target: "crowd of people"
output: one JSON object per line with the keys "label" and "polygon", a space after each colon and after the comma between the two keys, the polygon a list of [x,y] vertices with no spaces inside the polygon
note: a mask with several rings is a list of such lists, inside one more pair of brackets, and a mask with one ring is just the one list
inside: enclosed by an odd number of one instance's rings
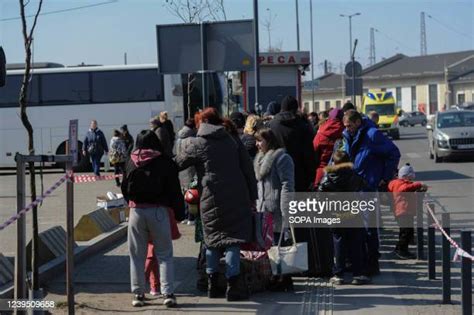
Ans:
{"label": "crowd of people", "polygon": [[[249,294],[245,279],[241,273],[241,248],[255,240],[253,213],[270,213],[272,217],[273,245],[281,239],[288,241],[286,209],[293,192],[366,192],[389,191],[394,193],[395,216],[400,225],[400,239],[395,249],[397,256],[404,259],[413,258],[407,247],[413,237],[413,213],[411,203],[402,192],[426,191],[426,185],[415,183],[413,166],[405,165],[399,169],[400,151],[394,143],[377,129],[378,118],[375,112],[367,116],[358,112],[353,104],[347,102],[343,107],[306,115],[299,110],[298,100],[288,95],[280,103],[270,102],[264,115],[235,112],[227,118],[222,118],[215,108],[207,108],[195,114],[176,134],[166,112],[150,120],[150,129],[142,131],[137,135],[135,145],[126,125],[115,131],[109,146],[94,120],[84,142],[84,150],[91,158],[95,174],[99,175],[100,159],[104,153],[108,155],[117,175],[123,172],[123,182],[117,181],[130,208],[128,243],[130,254],[131,287],[134,294],[133,306],[144,306],[147,280],[153,295],[161,294],[168,308],[177,304],[174,294],[173,239],[179,239],[178,221],[194,225],[202,248],[200,255],[207,278],[207,290],[209,298],[226,297],[229,302],[247,299]],[[344,272],[352,271],[352,285],[368,284],[372,277],[380,273],[379,260],[379,236],[376,222],[379,218],[377,212],[352,218],[362,221],[361,227],[334,229],[310,228],[296,228],[294,236],[298,242],[306,242],[308,247],[308,269],[303,276],[327,277],[336,285],[344,284]],[[275,290],[292,290],[292,280],[288,275],[273,275],[270,280]],[[197,188],[199,212],[190,211],[182,196],[191,187]],[[219,259],[225,259],[227,286],[224,291],[218,284]]]}

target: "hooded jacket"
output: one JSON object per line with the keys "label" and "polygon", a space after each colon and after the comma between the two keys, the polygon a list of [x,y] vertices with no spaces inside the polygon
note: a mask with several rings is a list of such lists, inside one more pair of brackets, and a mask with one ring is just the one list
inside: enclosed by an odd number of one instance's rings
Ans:
{"label": "hooded jacket", "polygon": [[342,163],[335,165],[327,166],[325,169],[326,174],[322,179],[318,188],[318,191],[325,192],[357,192],[363,190],[365,183],[362,177],[358,176],[354,170],[352,163]]}
{"label": "hooded jacket", "polygon": [[354,165],[354,170],[368,182],[368,191],[377,191],[381,179],[388,183],[394,177],[400,158],[400,152],[393,142],[386,137],[376,128],[374,123],[367,120],[369,119],[363,119],[360,127],[352,137],[346,129],[343,133],[344,139],[344,151],[346,151]]}
{"label": "hooded jacket", "polygon": [[[180,186],[177,167],[173,160],[157,151],[146,149],[133,151],[131,157],[127,162],[121,188],[123,194],[126,201],[128,201],[131,208],[143,208],[161,206],[171,207],[174,211],[176,220],[180,221],[184,219],[184,201]],[[146,200],[135,199],[130,197],[129,184],[130,176],[131,172],[137,168],[143,168],[145,166],[152,175],[157,177],[158,185],[152,188],[153,192],[150,196],[146,196]]]}
{"label": "hooded jacket", "polygon": [[392,192],[394,201],[394,211],[395,217],[399,217],[405,215],[410,215],[414,216],[416,213],[416,196],[413,192],[419,191],[423,184],[420,182],[414,182],[409,180],[403,179],[394,179],[388,184],[388,188],[389,192]]}
{"label": "hooded jacket", "polygon": [[314,156],[312,145],[312,133],[308,123],[302,118],[298,117],[291,112],[279,112],[269,124],[269,126],[274,133],[280,144],[284,146],[288,154],[292,157],[295,168],[295,190],[299,192],[308,191],[311,186],[314,176],[315,171]]}
{"label": "hooded jacket", "polygon": [[199,128],[196,138],[190,138],[189,142],[176,158],[176,162],[181,170],[191,166],[196,168],[200,198],[200,213],[203,225],[203,233],[206,246],[213,248],[223,248],[234,245],[246,243],[252,240],[252,202],[257,199],[257,191],[255,175],[251,160],[243,145],[238,137],[232,137],[222,126],[202,123]]}
{"label": "hooded jacket", "polygon": [[319,129],[316,135],[313,140],[313,148],[315,153],[316,163],[316,172],[314,182],[316,188],[324,174],[324,169],[328,164],[330,160],[333,153],[335,143],[338,139],[342,138],[342,134],[344,129],[344,125],[340,119],[335,118],[333,119],[328,119]]}
{"label": "hooded jacket", "polygon": [[289,202],[292,198],[292,192],[294,192],[294,165],[290,156],[286,154],[285,150],[280,148],[276,150],[270,150],[265,153],[259,152],[254,161],[254,167],[257,180],[258,194],[257,207],[257,211],[261,212],[266,211],[273,213],[273,232],[281,232],[282,220],[288,213],[288,206]]}
{"label": "hooded jacket", "polygon": [[[176,151],[177,156],[181,154],[188,143],[190,138],[196,137],[196,131],[185,125],[177,134]],[[196,174],[196,171],[194,167],[191,167],[179,172],[179,177],[182,189],[188,189],[191,182],[192,182]]]}

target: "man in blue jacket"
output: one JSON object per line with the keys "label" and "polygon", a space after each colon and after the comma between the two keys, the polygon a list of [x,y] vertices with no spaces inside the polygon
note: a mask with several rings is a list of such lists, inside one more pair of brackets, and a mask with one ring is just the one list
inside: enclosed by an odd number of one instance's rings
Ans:
{"label": "man in blue jacket", "polygon": [[90,128],[86,135],[83,145],[83,155],[86,156],[88,155],[92,161],[93,171],[96,176],[100,176],[100,162],[103,155],[108,153],[108,147],[106,139],[102,131],[98,127],[96,120],[91,120]]}
{"label": "man in blue jacket", "polygon": [[[386,186],[396,173],[400,157],[400,152],[393,142],[386,137],[377,129],[375,124],[355,110],[349,110],[345,113],[343,122],[346,128],[343,133],[344,140],[344,149],[348,154],[354,166],[354,170],[367,181],[366,192],[376,192],[382,187]],[[368,269],[368,274],[379,274],[379,269],[378,260],[380,256],[379,251],[378,233],[377,228],[373,227],[376,220],[375,214],[370,214],[374,216],[367,218],[372,222],[367,229]]]}

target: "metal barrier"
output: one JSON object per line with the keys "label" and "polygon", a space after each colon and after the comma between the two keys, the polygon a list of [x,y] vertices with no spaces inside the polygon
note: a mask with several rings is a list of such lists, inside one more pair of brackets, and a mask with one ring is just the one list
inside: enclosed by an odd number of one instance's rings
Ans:
{"label": "metal barrier", "polygon": [[[428,222],[428,279],[436,279],[436,258],[435,235],[435,228],[441,231],[442,239],[442,304],[451,304],[451,246],[456,248],[455,260],[460,257],[461,261],[461,293],[462,315],[472,315],[472,264],[474,260],[471,254],[472,243],[471,232],[466,230],[461,231],[461,244],[460,246],[451,238],[450,215],[441,205],[440,208],[445,212],[441,214],[442,218],[441,224],[435,216],[435,204],[440,205],[431,199],[423,201],[423,207],[426,206]],[[423,246],[423,242],[418,242],[418,246]],[[424,227],[418,225],[417,230]],[[419,252],[423,253],[423,249],[418,249]],[[419,210],[417,207],[417,215],[419,214]]]}

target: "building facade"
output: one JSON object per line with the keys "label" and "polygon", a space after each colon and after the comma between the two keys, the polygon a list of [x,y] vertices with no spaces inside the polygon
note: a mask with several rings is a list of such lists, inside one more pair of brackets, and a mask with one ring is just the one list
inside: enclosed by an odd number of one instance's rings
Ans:
{"label": "building facade", "polygon": [[[470,102],[474,102],[474,51],[464,51],[451,53],[411,57],[400,54],[394,56],[365,69],[362,74],[364,94],[371,89],[378,89],[392,92],[396,100],[398,107],[407,112],[416,111],[421,111],[429,115],[455,104]],[[340,74],[330,73],[318,78],[313,104],[311,83],[307,81],[303,93],[303,106],[306,111],[320,111],[338,107],[351,97],[345,96],[344,81],[346,77]],[[363,98],[357,96],[355,105],[360,106]]]}

